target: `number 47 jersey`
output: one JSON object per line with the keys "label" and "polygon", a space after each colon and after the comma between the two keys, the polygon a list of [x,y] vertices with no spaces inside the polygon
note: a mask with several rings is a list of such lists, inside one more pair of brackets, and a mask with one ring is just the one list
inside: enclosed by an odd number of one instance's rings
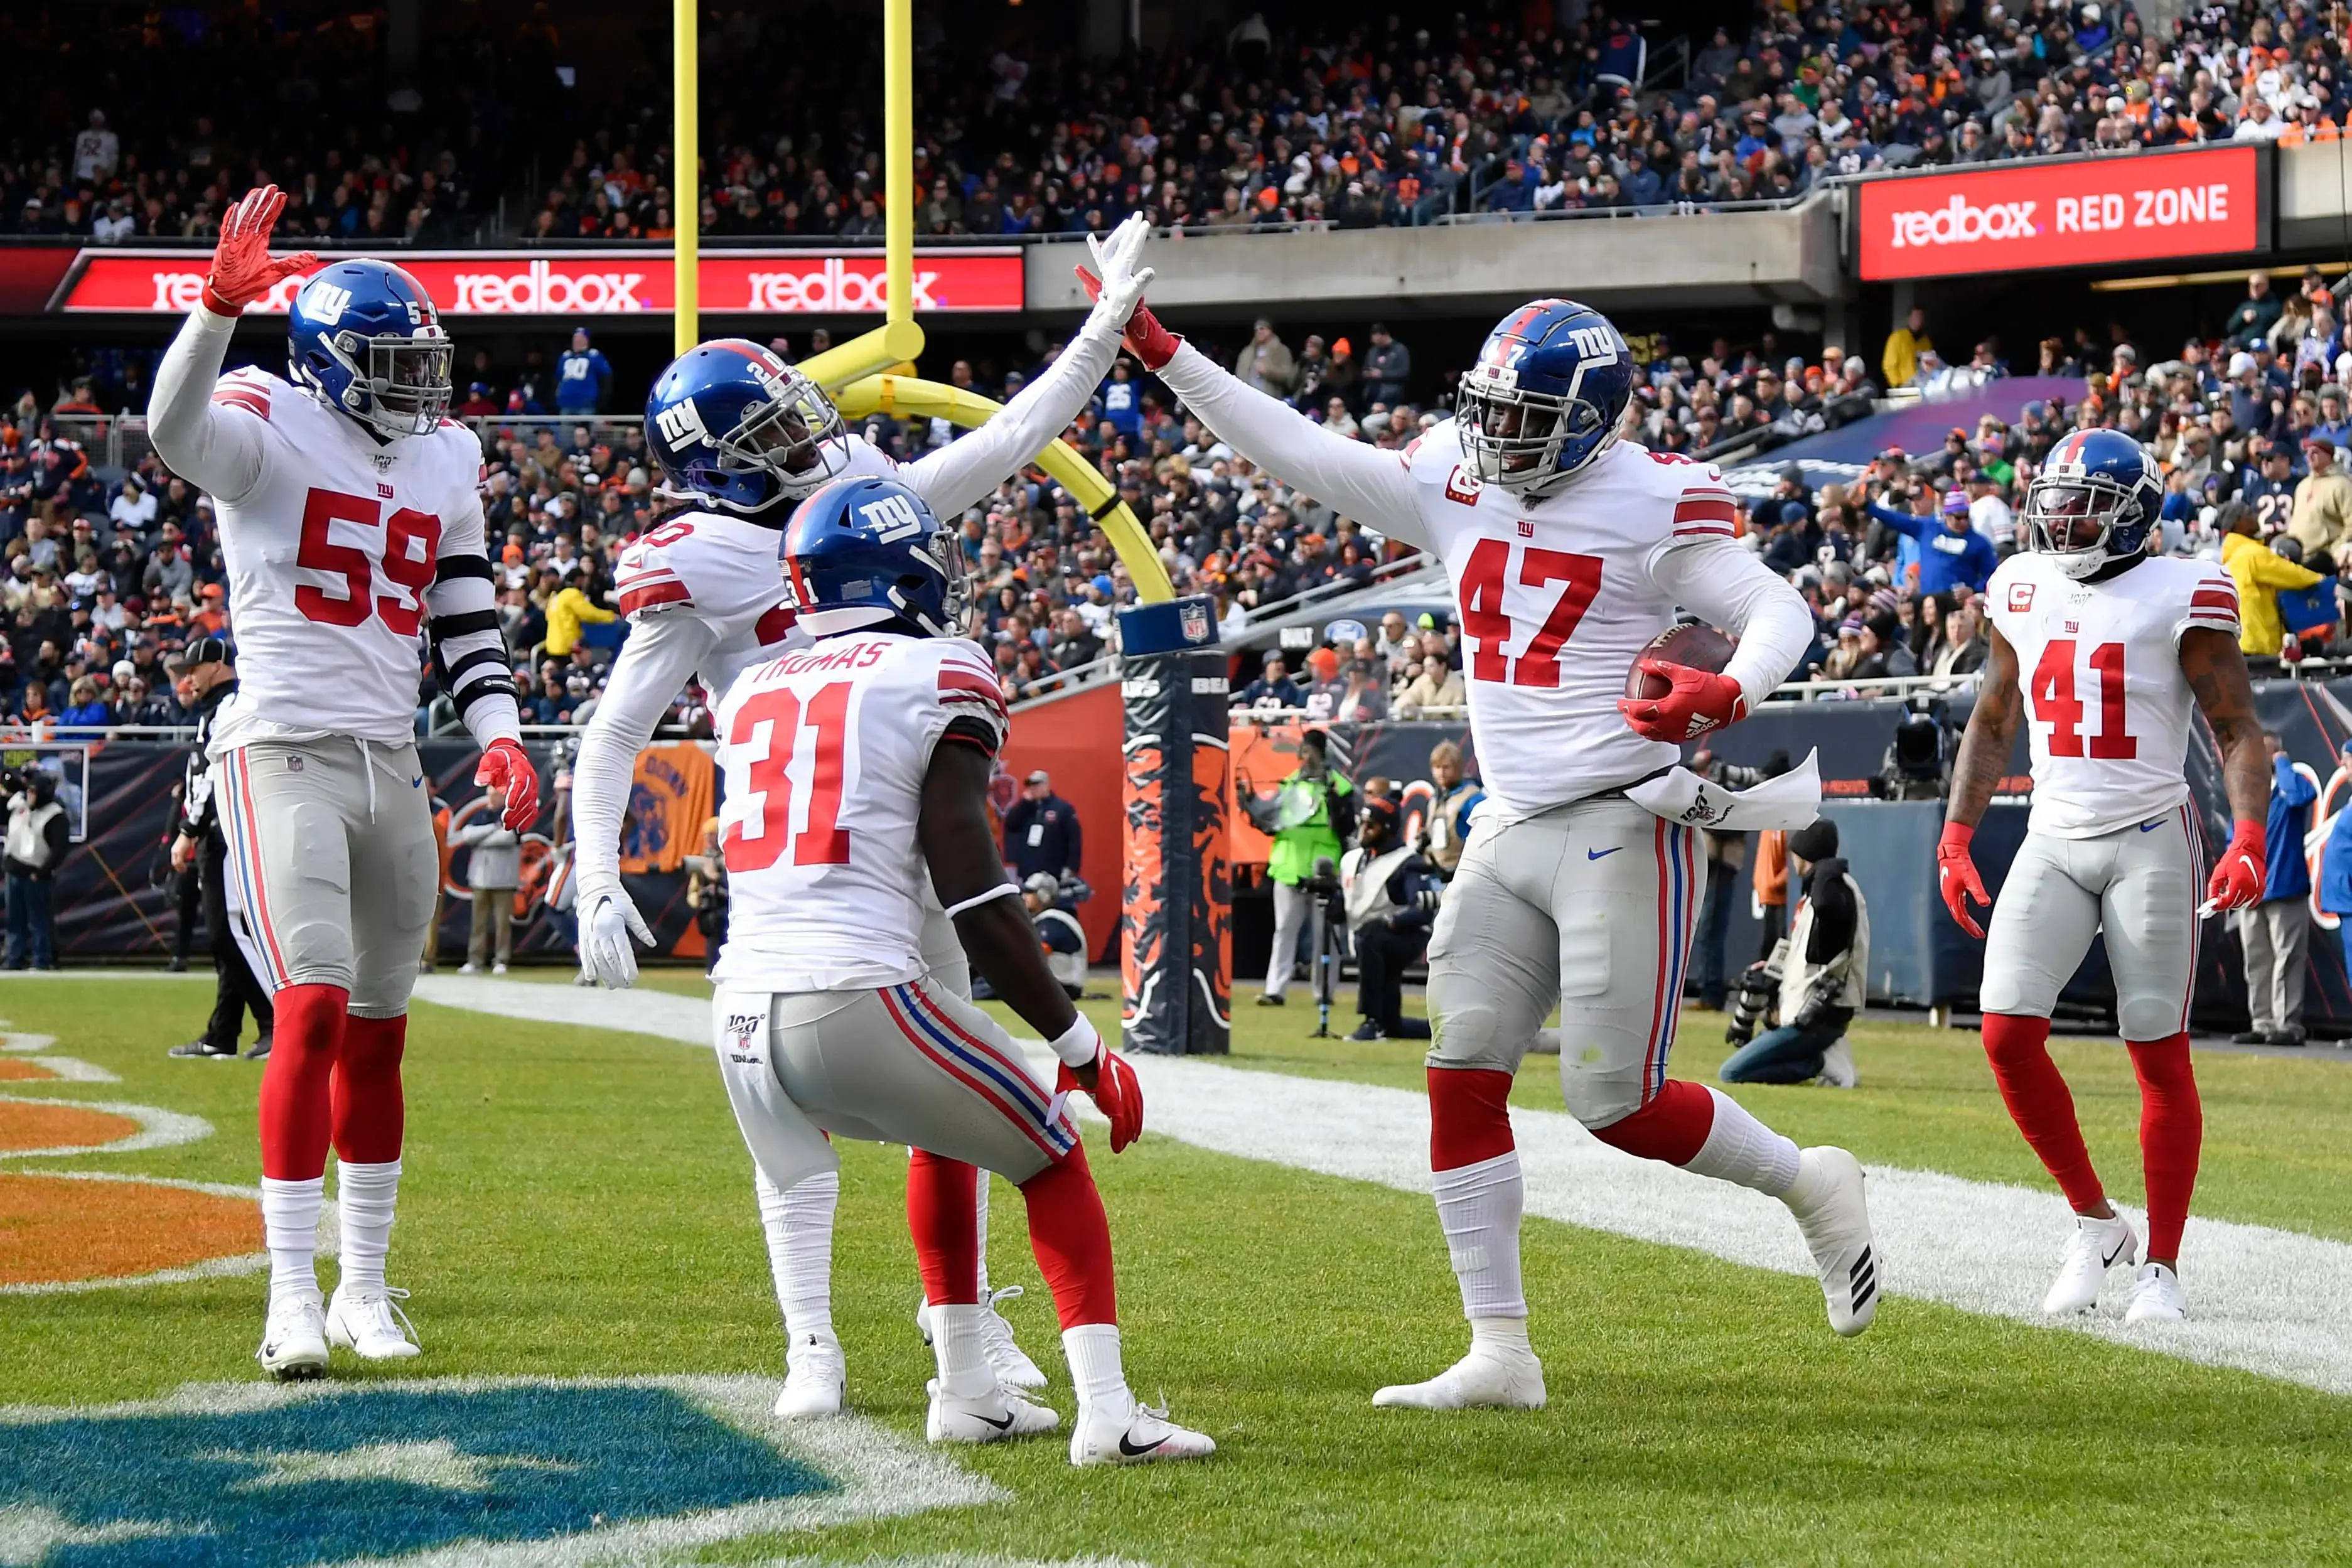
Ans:
{"label": "number 47 jersey", "polygon": [[2179,645],[2184,634],[2199,626],[2223,632],[2234,642],[2241,632],[2236,587],[2217,563],[2149,557],[2115,577],[2092,584],[2068,579],[2042,555],[2021,552],[1995,570],[1984,595],[1994,625],[2015,652],[2029,731],[2033,785],[2029,829],[2062,837],[2094,837],[2164,815],[2189,799],[2185,765],[2195,698],[2179,664]]}
{"label": "number 47 jersey", "polygon": [[720,836],[730,879],[730,928],[714,977],[728,984],[772,993],[878,988],[919,978],[928,869],[917,841],[923,784],[935,748],[953,723],[958,737],[997,750],[1010,728],[1000,685],[987,657],[970,641],[877,631],[835,636],[752,667],[737,678],[715,712],[725,791]]}

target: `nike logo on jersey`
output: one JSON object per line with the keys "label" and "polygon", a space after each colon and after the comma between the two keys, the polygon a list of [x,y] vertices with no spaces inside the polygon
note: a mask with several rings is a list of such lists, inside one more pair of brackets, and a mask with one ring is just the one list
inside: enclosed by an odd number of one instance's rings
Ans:
{"label": "nike logo on jersey", "polygon": [[2138,830],[2144,834],[2153,831],[2161,826],[2165,819],[2159,818],[2153,821],[2140,825]]}
{"label": "nike logo on jersey", "polygon": [[1149,1445],[1138,1446],[1131,1444],[1127,1435],[1122,1433],[1118,1446],[1123,1457],[1137,1458],[1151,1453],[1165,1444],[1165,1437]]}
{"label": "nike logo on jersey", "polygon": [[1593,861],[1617,852],[1622,846],[1604,849],[1588,850],[1588,861]]}
{"label": "nike logo on jersey", "polygon": [[423,778],[419,775],[412,779],[412,788],[421,787]]}

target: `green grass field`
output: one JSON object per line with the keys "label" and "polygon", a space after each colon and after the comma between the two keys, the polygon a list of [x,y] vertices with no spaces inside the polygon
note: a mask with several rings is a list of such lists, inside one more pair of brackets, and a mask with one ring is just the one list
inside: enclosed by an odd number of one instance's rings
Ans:
{"label": "green grass field", "polygon": [[[708,1561],[1115,1558],[1157,1563],[2352,1561],[2352,1403],[2315,1390],[1911,1300],[1894,1300],[1860,1341],[1829,1336],[1812,1282],[1532,1218],[1525,1235],[1532,1335],[1550,1379],[1548,1410],[1438,1415],[1371,1409],[1373,1386],[1433,1373],[1460,1352],[1458,1300],[1426,1199],[1151,1139],[1113,1159],[1095,1126],[1088,1141],[1118,1242],[1131,1381],[1222,1445],[1205,1465],[1076,1473],[1057,1439],[957,1454],[1015,1500],[709,1548]],[[411,1032],[407,1164],[393,1261],[427,1352],[399,1376],[777,1373],[782,1351],[740,1144],[708,1059],[680,1044],[418,1005]],[[48,1100],[141,1101],[207,1118],[215,1137],[140,1153],[0,1163],[253,1182],[255,1065],[166,1061],[207,998],[193,984],[96,980],[0,984],[0,1016],[121,1076],[122,1083],[0,1087]],[[58,1296],[0,1296],[0,1405],[152,1399],[184,1382],[250,1380],[262,1285],[250,1277]],[[1972,1035],[1874,1023],[1856,1030],[1862,1089],[1742,1090],[1748,1104],[1801,1142],[1840,1141],[1869,1162],[2024,1185],[2042,1177],[2000,1107]],[[2352,1240],[2352,1067],[2212,1054],[2198,1058],[2209,1123],[2200,1213]],[[929,1357],[909,1323],[914,1276],[896,1149],[845,1145],[835,1307],[858,1409],[919,1440]],[[1305,1040],[1312,1010],[1238,1010],[1234,1066],[1413,1088],[1422,1078],[1414,1047]],[[2137,1202],[2136,1097],[2125,1053],[2109,1043],[2056,1047],[2111,1190]],[[991,1253],[995,1279],[1031,1289],[1007,1310],[1068,1415],[1069,1392],[1014,1194],[999,1184]],[[1717,1016],[1686,1016],[1677,1070],[1709,1076],[1724,1056]],[[1523,1104],[1559,1108],[1554,1063],[1533,1059],[1519,1079]],[[699,994],[698,976],[658,973],[649,984]]]}

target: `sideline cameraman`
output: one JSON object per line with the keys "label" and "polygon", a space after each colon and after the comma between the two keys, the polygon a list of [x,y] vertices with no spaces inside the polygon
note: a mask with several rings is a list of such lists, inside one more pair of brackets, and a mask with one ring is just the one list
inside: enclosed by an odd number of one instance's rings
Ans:
{"label": "sideline cameraman", "polygon": [[1359,1010],[1363,1021],[1349,1038],[1361,1041],[1392,1038],[1427,1039],[1431,1033],[1427,1021],[1402,1015],[1402,971],[1423,956],[1444,885],[1436,869],[1410,846],[1399,844],[1399,807],[1394,798],[1368,787],[1363,795],[1357,846],[1342,858],[1339,877],[1346,918],[1359,968]]}
{"label": "sideline cameraman", "polygon": [[1308,924],[1314,896],[1307,886],[1318,858],[1337,859],[1354,831],[1357,803],[1352,784],[1329,770],[1326,732],[1309,729],[1300,737],[1297,771],[1283,782],[1271,802],[1258,799],[1246,774],[1238,784],[1254,823],[1274,839],[1267,871],[1275,902],[1276,931],[1259,1005],[1285,1005],[1285,992],[1292,980],[1299,941]]}
{"label": "sideline cameraman", "polygon": [[171,861],[174,872],[185,874],[194,868],[216,980],[215,1006],[199,1038],[170,1048],[169,1056],[184,1058],[235,1058],[247,1011],[251,1010],[259,1036],[249,1055],[266,1058],[273,1043],[274,1014],[272,996],[253,973],[233,934],[227,915],[226,885],[226,846],[206,749],[222,705],[237,690],[237,678],[225,640],[206,636],[194,639],[166,664],[180,702],[194,716],[198,732],[186,762]]}
{"label": "sideline cameraman", "polygon": [[1064,906],[1065,883],[1053,873],[1040,871],[1030,876],[1023,885],[1023,901],[1043,948],[1047,968],[1073,1002],[1083,998],[1087,980],[1087,942],[1083,927],[1073,910]]}
{"label": "sideline cameraman", "polygon": [[1821,1079],[1843,1089],[1858,1081],[1844,1030],[1864,1004],[1869,947],[1867,906],[1839,850],[1836,825],[1824,817],[1788,837],[1792,870],[1804,879],[1805,894],[1797,910],[1791,935],[1780,953],[1776,1012],[1780,1026],[1745,1043],[1742,1024],[1752,1030],[1755,1016],[1749,998],[1769,983],[1770,964],[1753,965],[1742,981],[1742,1005],[1727,1037],[1740,1047],[1723,1064],[1719,1077],[1727,1083],[1794,1084]]}
{"label": "sideline cameraman", "polygon": [[8,793],[5,862],[6,888],[5,969],[55,971],[54,878],[68,849],[69,827],[63,804],[58,800],[57,776],[35,763],[6,779]]}

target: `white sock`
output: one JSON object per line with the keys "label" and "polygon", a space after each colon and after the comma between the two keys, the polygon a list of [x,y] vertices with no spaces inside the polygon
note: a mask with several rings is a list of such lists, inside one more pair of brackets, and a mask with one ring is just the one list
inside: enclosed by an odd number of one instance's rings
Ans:
{"label": "white sock", "polygon": [[809,1337],[834,1337],[830,1299],[833,1229],[839,1195],[839,1172],[832,1171],[809,1177],[782,1192],[755,1164],[755,1185],[774,1286],[790,1342],[797,1344]]}
{"label": "white sock", "polygon": [[984,1305],[989,1301],[988,1226],[991,1173],[985,1168],[976,1169],[975,1225],[978,1265],[977,1300]]}
{"label": "white sock", "polygon": [[403,1164],[398,1159],[380,1163],[337,1163],[337,1197],[339,1213],[341,1286],[347,1290],[382,1291],[384,1287],[384,1266]]}
{"label": "white sock", "polygon": [[1126,1409],[1132,1401],[1123,1372],[1118,1327],[1112,1323],[1080,1324],[1064,1331],[1062,1337],[1074,1384],[1082,1408]]}
{"label": "white sock", "polygon": [[1786,1194],[1798,1177],[1799,1152],[1792,1140],[1771,1131],[1729,1097],[1710,1086],[1708,1091],[1713,1098],[1714,1118],[1709,1135],[1685,1169],[1779,1196]]}
{"label": "white sock", "polygon": [[934,1304],[929,1309],[939,1380],[942,1392],[960,1397],[978,1397],[991,1392],[996,1386],[997,1377],[986,1360],[982,1332],[982,1318],[987,1308],[977,1304]]}
{"label": "white sock", "polygon": [[1474,1321],[1499,1318],[1524,1319],[1528,1313],[1522,1286],[1518,1239],[1525,1190],[1516,1149],[1486,1161],[1433,1173],[1437,1208],[1461,1290],[1465,1316]]}
{"label": "white sock", "polygon": [[1473,1350],[1486,1349],[1506,1353],[1531,1354],[1526,1320],[1522,1317],[1481,1317],[1470,1319]]}
{"label": "white sock", "polygon": [[323,1202],[324,1176],[304,1180],[277,1180],[264,1176],[261,1182],[265,1242],[271,1258],[270,1300],[273,1306],[289,1295],[305,1294],[316,1300],[320,1294],[314,1267],[317,1227]]}

